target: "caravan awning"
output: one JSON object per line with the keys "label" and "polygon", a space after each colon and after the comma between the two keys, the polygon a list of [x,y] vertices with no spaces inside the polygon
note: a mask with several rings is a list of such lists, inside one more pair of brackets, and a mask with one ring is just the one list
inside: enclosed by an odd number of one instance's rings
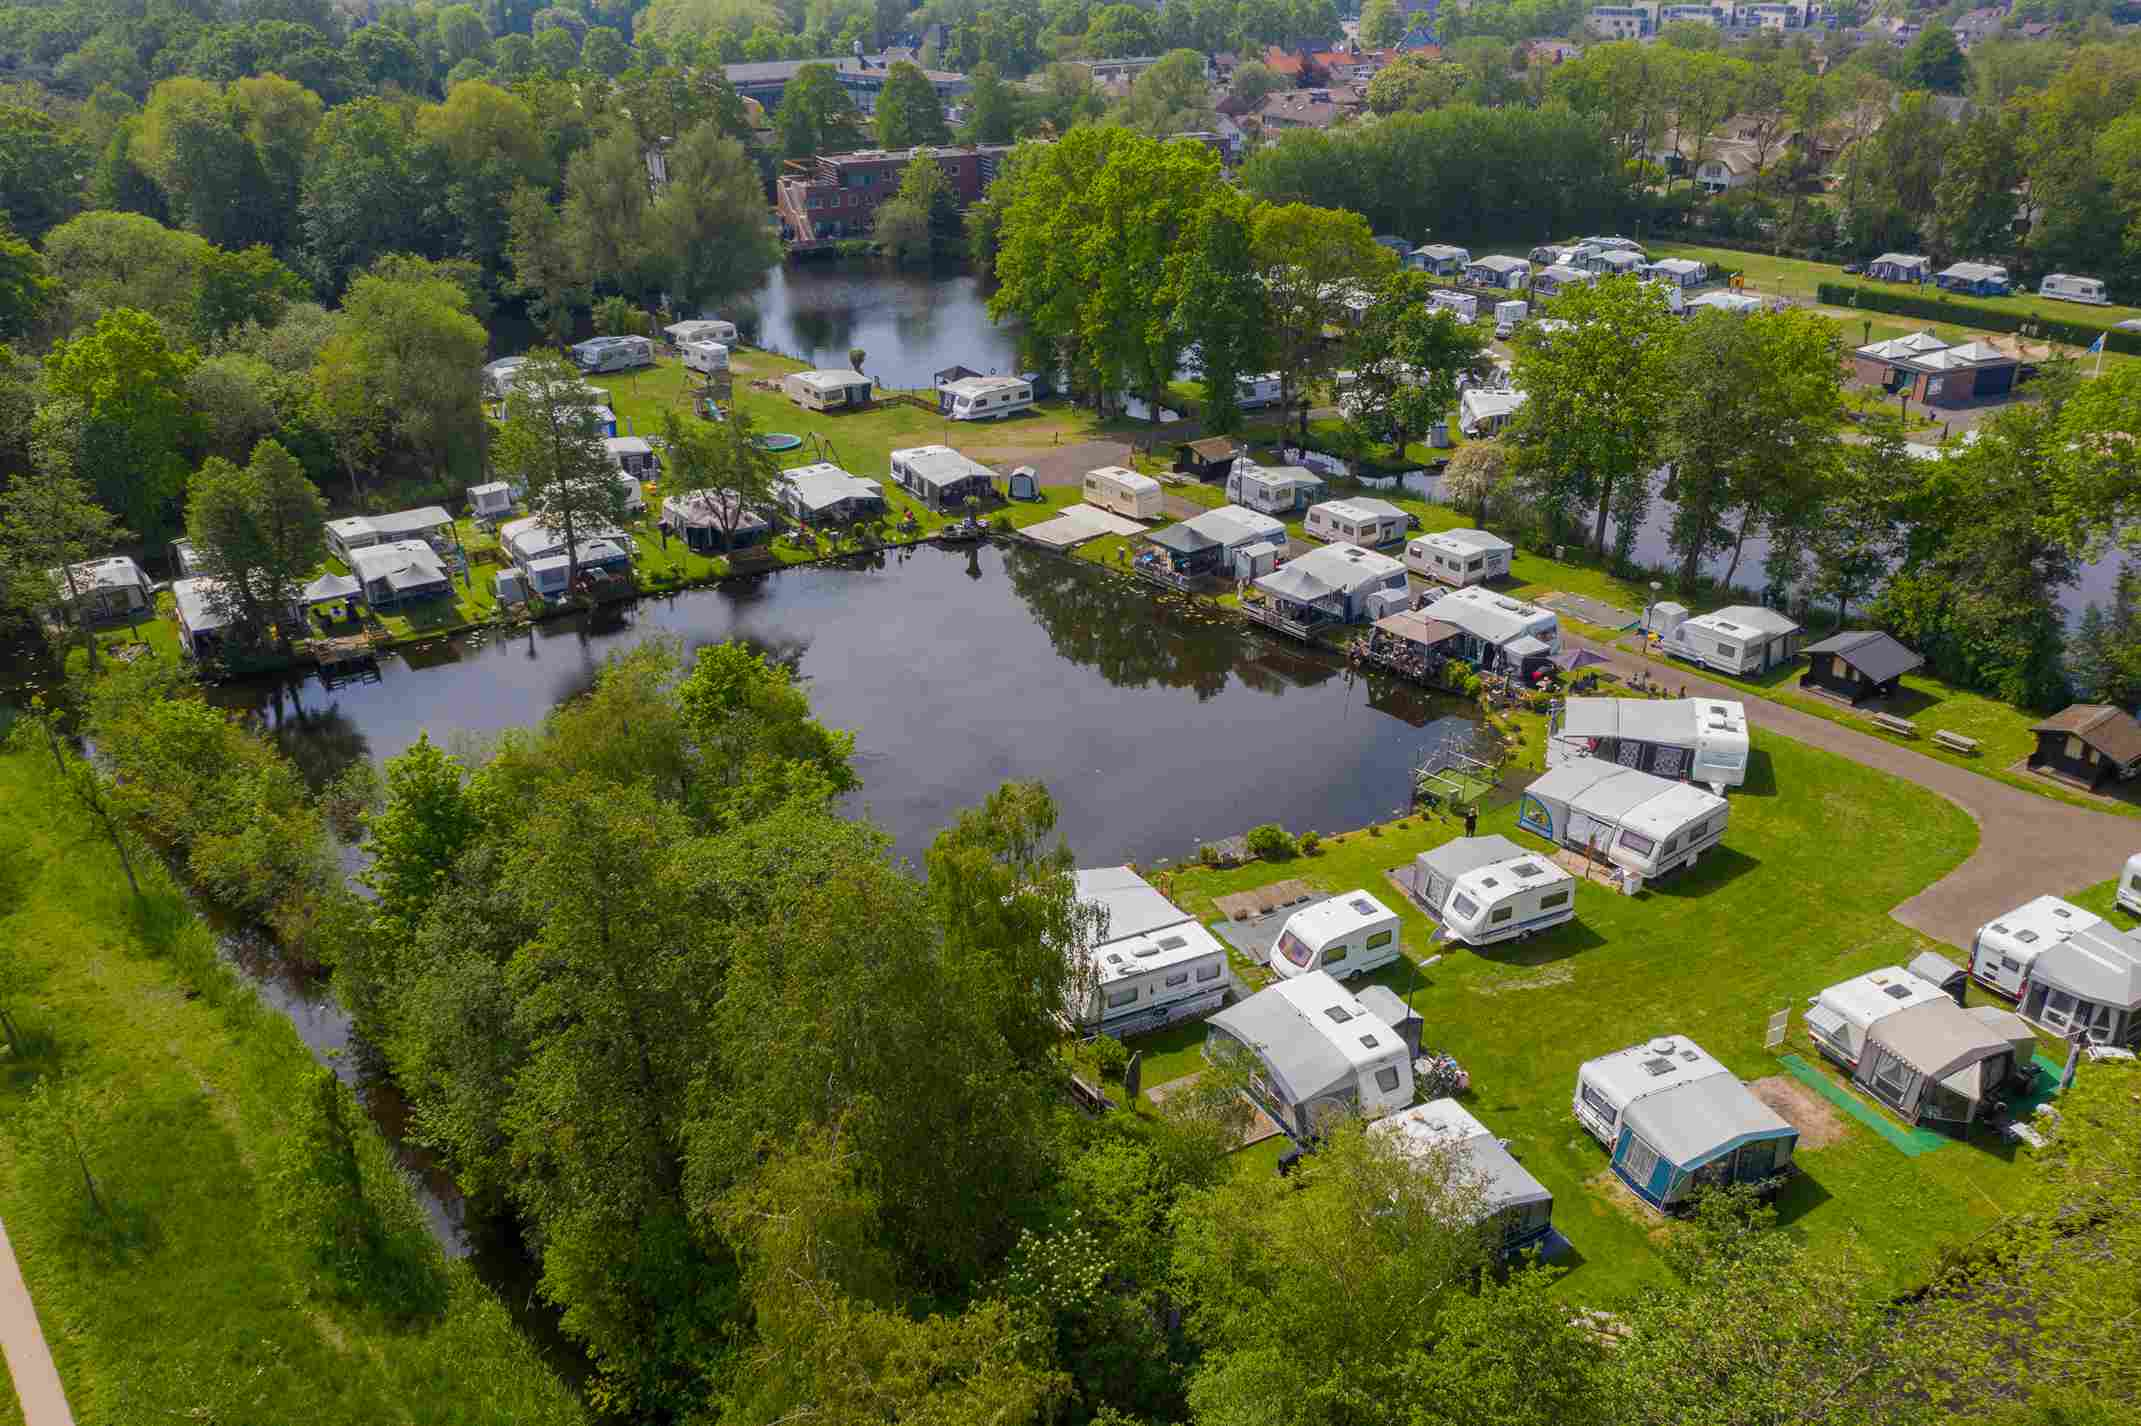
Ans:
{"label": "caravan awning", "polygon": [[1151,531],[1144,537],[1151,543],[1180,555],[1191,555],[1218,548],[1220,542],[1182,522]]}
{"label": "caravan awning", "polygon": [[362,583],[353,576],[328,573],[316,578],[305,586],[301,596],[301,603],[308,608],[321,604],[362,597]]}
{"label": "caravan awning", "polygon": [[1382,617],[1374,623],[1374,628],[1401,640],[1425,648],[1432,648],[1462,633],[1455,625],[1429,618],[1417,611],[1403,611]]}
{"label": "caravan awning", "polygon": [[1982,1061],[2000,1056],[2010,1048],[2005,1040],[1954,1002],[1944,999],[1912,1006],[1876,1021],[1868,1033],[1869,1044],[1878,1044],[1914,1070],[1973,1099],[1982,1098],[1975,1069]]}

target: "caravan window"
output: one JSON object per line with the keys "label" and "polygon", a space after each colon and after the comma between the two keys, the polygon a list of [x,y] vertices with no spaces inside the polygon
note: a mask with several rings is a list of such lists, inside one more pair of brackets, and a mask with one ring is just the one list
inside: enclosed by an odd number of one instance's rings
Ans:
{"label": "caravan window", "polygon": [[1654,840],[1628,830],[1623,830],[1620,834],[1618,845],[1641,855],[1649,855],[1655,848]]}
{"label": "caravan window", "polygon": [[1452,908],[1458,915],[1469,918],[1477,914],[1478,907],[1465,896],[1459,893],[1452,901]]}
{"label": "caravan window", "polygon": [[1366,942],[1365,949],[1373,950],[1386,945],[1390,943],[1394,937],[1394,931],[1383,931],[1370,936]]}
{"label": "caravan window", "polygon": [[1385,1067],[1377,1071],[1376,1082],[1379,1089],[1384,1092],[1393,1092],[1398,1088],[1399,1080],[1399,1071],[1393,1067]]}
{"label": "caravan window", "polygon": [[1489,917],[1490,924],[1499,924],[1510,920],[1513,915],[1514,907],[1505,905],[1494,910]]}
{"label": "caravan window", "polygon": [[1313,958],[1313,952],[1297,935],[1288,932],[1282,935],[1276,949],[1297,967],[1308,968]]}
{"label": "caravan window", "polygon": [[2022,964],[2017,960],[2003,956],[2000,961],[2000,967],[2003,972],[2018,973],[2022,970]]}
{"label": "caravan window", "polygon": [[1738,646],[1728,643],[1720,642],[1717,646],[1717,650],[1722,656],[1737,658],[1740,652]]}
{"label": "caravan window", "polygon": [[1465,568],[1466,572],[1476,572],[1480,570],[1483,562],[1479,559],[1472,559],[1466,563]]}
{"label": "caravan window", "polygon": [[1138,987],[1133,986],[1121,991],[1110,993],[1106,998],[1106,1005],[1110,1008],[1117,1008],[1131,1004],[1137,1000],[1139,993]]}
{"label": "caravan window", "polygon": [[1166,976],[1165,984],[1168,988],[1187,984],[1189,980],[1189,973],[1186,969],[1179,972],[1172,973]]}
{"label": "caravan window", "polygon": [[1659,1159],[1658,1152],[1640,1137],[1631,1135],[1623,1166],[1628,1177],[1640,1183],[1647,1183],[1654,1171]]}
{"label": "caravan window", "polygon": [[1611,1104],[1600,1091],[1588,1082],[1580,1084],[1581,1097],[1588,1108],[1600,1116],[1609,1124],[1615,1122],[1616,1114]]}
{"label": "caravan window", "polygon": [[1348,949],[1343,943],[1326,949],[1323,954],[1323,961],[1325,965],[1335,964],[1345,959],[1348,953]]}
{"label": "caravan window", "polygon": [[1545,895],[1541,899],[1539,905],[1541,910],[1556,908],[1566,904],[1569,900],[1569,892],[1565,889]]}

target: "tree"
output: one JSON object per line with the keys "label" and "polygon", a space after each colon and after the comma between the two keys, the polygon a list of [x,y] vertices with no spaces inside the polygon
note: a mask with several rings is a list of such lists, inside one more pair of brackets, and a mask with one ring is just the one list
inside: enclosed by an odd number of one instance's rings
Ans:
{"label": "tree", "polygon": [[195,420],[186,399],[186,380],[198,358],[189,351],[176,351],[155,319],[139,311],[117,309],[100,318],[89,332],[54,347],[44,366],[50,404],[40,413],[39,438],[54,469],[76,471],[90,480],[100,501],[147,541],[156,542],[169,525],[169,508],[183,490],[187,472],[186,450],[195,437]]}
{"label": "tree", "polygon": [[1590,506],[1595,512],[1589,545],[1602,558],[1609,519],[1619,518],[1624,528],[1639,525],[1648,502],[1650,472],[1656,467],[1679,327],[1660,292],[1632,277],[1609,277],[1568,290],[1548,304],[1548,313],[1571,324],[1546,336],[1531,328],[1518,346],[1512,370],[1514,385],[1527,394],[1513,421],[1509,439],[1519,454],[1520,468],[1548,509],[1561,512]]}
{"label": "tree", "polygon": [[42,256],[29,244],[0,228],[0,339],[19,338],[41,319],[55,295],[55,285],[46,275],[46,265]]}
{"label": "tree", "polygon": [[624,493],[609,462],[594,410],[594,399],[580,373],[560,355],[544,352],[532,354],[516,375],[505,422],[496,439],[494,460],[498,468],[523,483],[528,511],[556,533],[567,557],[567,598],[577,589],[581,543],[620,528],[624,519]]}
{"label": "tree", "polygon": [[1402,459],[1407,443],[1447,417],[1458,398],[1458,378],[1481,365],[1486,343],[1476,327],[1427,304],[1432,283],[1425,273],[1400,271],[1388,275],[1377,288],[1353,338],[1353,358],[1357,376],[1352,395],[1351,420],[1367,439],[1387,441]]}
{"label": "tree", "polygon": [[1944,251],[1957,256],[2003,253],[2013,244],[2018,201],[2014,192],[2022,177],[2017,125],[2004,113],[1989,110],[1971,117],[1950,146],[1935,190],[1936,226]]}
{"label": "tree", "polygon": [[1403,38],[1407,28],[1405,17],[1399,11],[1393,0],[1366,0],[1360,11],[1358,35],[1361,44],[1374,49],[1389,49]]}
{"label": "tree", "polygon": [[591,298],[579,255],[565,230],[564,220],[543,191],[527,185],[515,189],[507,199],[508,257],[511,265],[513,289],[528,298],[529,315],[554,345],[562,348],[571,335],[574,313]]}
{"label": "tree", "polygon": [[291,303],[305,299],[307,292],[302,280],[261,244],[238,251],[212,248],[202,253],[196,280],[194,328],[204,346],[213,344],[247,321],[271,328]]}
{"label": "tree", "polygon": [[1267,326],[1264,290],[1256,278],[1252,260],[1251,217],[1254,202],[1228,185],[1212,189],[1193,217],[1172,260],[1165,294],[1171,301],[1173,322],[1197,349],[1199,374],[1205,390],[1199,417],[1205,432],[1226,435],[1240,428],[1239,379],[1266,370]]}
{"label": "tree", "polygon": [[484,429],[479,371],[487,341],[483,327],[470,313],[466,289],[445,275],[394,277],[367,273],[354,279],[345,295],[341,323],[321,350],[312,373],[323,423],[334,432],[339,454],[355,485],[360,471],[405,460],[433,477],[468,478],[479,465]]}
{"label": "tree", "polygon": [[217,581],[212,598],[242,629],[259,638],[273,625],[285,650],[289,645],[288,614],[325,554],[326,504],[294,458],[272,439],[258,444],[244,469],[214,457],[196,475],[188,498],[187,533],[209,574]]}
{"label": "tree", "polygon": [[906,166],[896,195],[879,206],[873,220],[873,231],[879,242],[900,262],[926,261],[938,250],[955,242],[961,227],[957,199],[939,164],[927,157],[917,157]]}
{"label": "tree", "polygon": [[0,586],[9,606],[29,620],[54,606],[60,591],[53,572],[65,586],[67,619],[82,633],[91,669],[96,667],[95,639],[83,615],[81,562],[107,555],[126,535],[112,515],[92,499],[86,484],[66,469],[45,469],[18,474],[0,492]]}
{"label": "tree", "polygon": [[861,117],[848,93],[839,84],[830,65],[810,64],[803,66],[784,88],[782,99],[772,118],[783,157],[796,158],[860,148]]}
{"label": "tree", "polygon": [[1190,50],[1173,50],[1135,79],[1128,99],[1122,108],[1122,122],[1157,139],[1208,129],[1215,123],[1211,89],[1205,73],[1206,60],[1202,55]]}
{"label": "tree", "polygon": [[1230,77],[1229,92],[1232,97],[1250,106],[1259,106],[1272,93],[1280,92],[1290,87],[1285,79],[1259,60],[1249,60],[1238,64]]}
{"label": "tree", "polygon": [[502,264],[510,242],[510,195],[517,187],[530,186],[548,192],[556,175],[530,107],[518,97],[489,83],[475,81],[456,84],[444,103],[421,111],[417,131],[444,171],[444,200],[459,236],[459,251],[490,268]]}
{"label": "tree", "polygon": [[1932,23],[1925,27],[1903,56],[1903,72],[1912,84],[1941,94],[1960,94],[1967,80],[1967,65],[1952,31],[1946,24]]}
{"label": "tree", "polygon": [[1460,66],[1447,62],[1403,55],[1378,72],[1370,82],[1366,95],[1369,108],[1382,115],[1440,109],[1457,100],[1469,81],[1468,73]]}
{"label": "tree", "polygon": [[1009,144],[1017,135],[1020,116],[1018,96],[1002,78],[994,65],[984,62],[969,74],[969,91],[965,98],[967,117],[959,135],[962,142],[981,144]]}
{"label": "tree", "polygon": [[51,229],[44,242],[45,258],[69,326],[87,326],[112,309],[124,307],[148,312],[172,334],[190,332],[195,324],[200,272],[211,247],[196,235],[169,229],[153,218],[137,213],[89,212]]}
{"label": "tree", "polygon": [[[328,294],[343,289],[351,275],[387,252],[431,251],[426,212],[433,196],[419,161],[414,123],[408,109],[376,98],[364,98],[338,107],[324,117],[303,185],[300,210],[306,265],[316,285]],[[383,28],[369,25],[358,37]]]}
{"label": "tree", "polygon": [[1095,11],[1084,37],[1083,48],[1091,57],[1102,58],[1152,54],[1158,47],[1158,36],[1151,12],[1129,4],[1111,4]]}
{"label": "tree", "polygon": [[1298,405],[1301,434],[1306,437],[1311,390],[1335,368],[1338,353],[1324,340],[1324,328],[1342,320],[1346,299],[1364,292],[1393,266],[1391,254],[1375,243],[1366,220],[1357,213],[1293,203],[1260,205],[1251,219],[1251,242],[1254,265],[1266,288],[1272,350],[1282,385],[1282,408]]}
{"label": "tree", "polygon": [[721,530],[723,549],[733,549],[744,518],[753,513],[768,514],[776,508],[781,475],[776,457],[758,442],[756,428],[745,410],[732,408],[725,422],[711,423],[664,409],[662,415],[667,461],[664,486],[671,497],[684,502],[702,499]]}
{"label": "tree", "polygon": [[370,859],[361,879],[375,895],[375,916],[397,937],[412,936],[462,854],[482,832],[482,819],[468,792],[466,767],[421,734],[413,746],[387,761],[384,772],[386,793],[383,808],[371,818],[364,850]]}
{"label": "tree", "polygon": [[238,118],[219,86],[197,78],[182,75],[158,83],[143,111],[135,153],[143,168],[159,183],[171,201],[173,212],[191,229],[218,246],[238,247],[272,237],[265,170],[240,128]]}
{"label": "tree", "polygon": [[294,249],[303,180],[324,111],[322,97],[300,83],[276,73],[236,77],[225,96],[233,119],[253,153],[264,185],[258,213],[258,239],[285,256]]}
{"label": "tree", "polygon": [[[808,699],[791,671],[740,644],[702,647],[675,694],[679,715],[696,757],[686,804],[698,824],[721,831],[748,828],[784,804],[820,810],[861,784],[851,768],[853,735],[826,728],[812,717]],[[719,478],[740,488],[757,476],[732,467]]]}
{"label": "tree", "polygon": [[580,272],[635,295],[645,291],[654,272],[649,248],[651,201],[644,154],[632,125],[618,117],[608,119],[593,141],[572,158],[566,170],[563,218]]}
{"label": "tree", "polygon": [[443,7],[438,11],[435,22],[441,62],[449,70],[468,59],[480,59],[489,51],[491,35],[475,5],[458,3]]}
{"label": "tree", "polygon": [[875,120],[879,147],[890,149],[906,149],[921,145],[939,145],[949,142],[950,134],[943,115],[943,104],[930,80],[918,66],[904,60],[891,64],[876,105]]}
{"label": "tree", "polygon": [[1514,478],[1514,462],[1507,447],[1500,440],[1475,440],[1465,443],[1451,458],[1443,478],[1444,493],[1454,502],[1474,506],[1476,523],[1483,527],[1488,524],[1490,504],[1509,490]]}
{"label": "tree", "polygon": [[589,28],[581,43],[580,58],[582,67],[593,74],[614,78],[625,72],[632,60],[631,52],[620,30],[610,26],[597,25]]}
{"label": "tree", "polygon": [[[750,288],[766,270],[781,261],[782,248],[767,217],[757,171],[743,145],[710,120],[698,124],[679,138],[668,155],[668,181],[647,217],[649,261],[661,273],[668,292],[686,307],[703,307]],[[910,168],[935,167],[929,163],[915,163]]]}
{"label": "tree", "polygon": [[1756,313],[1744,317],[1710,311],[1688,323],[1672,355],[1662,454],[1670,465],[1664,493],[1675,505],[1670,542],[1680,558],[1680,588],[1692,593],[1704,562],[1715,553],[1731,553],[1721,583],[1732,586],[1749,533],[1782,526],[1812,511],[1834,455],[1841,408],[1838,338],[1833,320],[1807,312]]}
{"label": "tree", "polygon": [[90,160],[69,133],[49,115],[17,105],[0,105],[0,212],[7,226],[31,241],[41,239],[49,230],[68,219],[81,205],[81,191]]}

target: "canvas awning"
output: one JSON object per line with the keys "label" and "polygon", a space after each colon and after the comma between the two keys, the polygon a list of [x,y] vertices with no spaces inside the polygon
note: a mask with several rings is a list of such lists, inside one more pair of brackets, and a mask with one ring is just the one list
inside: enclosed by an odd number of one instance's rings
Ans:
{"label": "canvas awning", "polygon": [[1145,538],[1151,543],[1180,555],[1192,555],[1219,548],[1218,541],[1185,524],[1175,524],[1148,532]]}
{"label": "canvas awning", "polygon": [[1375,622],[1374,629],[1423,648],[1432,648],[1463,632],[1454,625],[1428,617],[1417,611],[1400,611],[1383,617]]}
{"label": "canvas awning", "polygon": [[329,573],[316,578],[305,586],[299,602],[308,609],[321,604],[362,597],[362,583],[354,576]]}
{"label": "canvas awning", "polygon": [[1912,1006],[1877,1020],[1868,1032],[1869,1047],[1877,1045],[1927,1079],[1937,1081],[1970,1099],[1981,1099],[1988,1086],[1982,1086],[1975,1068],[1985,1061],[2002,1056],[2009,1048],[2005,1040],[1952,1001],[1942,999]]}

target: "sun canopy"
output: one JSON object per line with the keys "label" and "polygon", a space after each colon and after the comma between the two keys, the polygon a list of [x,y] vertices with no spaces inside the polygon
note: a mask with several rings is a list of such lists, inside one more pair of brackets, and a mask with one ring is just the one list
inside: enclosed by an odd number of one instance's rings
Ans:
{"label": "sun canopy", "polygon": [[304,587],[300,602],[307,608],[321,604],[362,597],[362,583],[353,576],[329,573],[319,576]]}

